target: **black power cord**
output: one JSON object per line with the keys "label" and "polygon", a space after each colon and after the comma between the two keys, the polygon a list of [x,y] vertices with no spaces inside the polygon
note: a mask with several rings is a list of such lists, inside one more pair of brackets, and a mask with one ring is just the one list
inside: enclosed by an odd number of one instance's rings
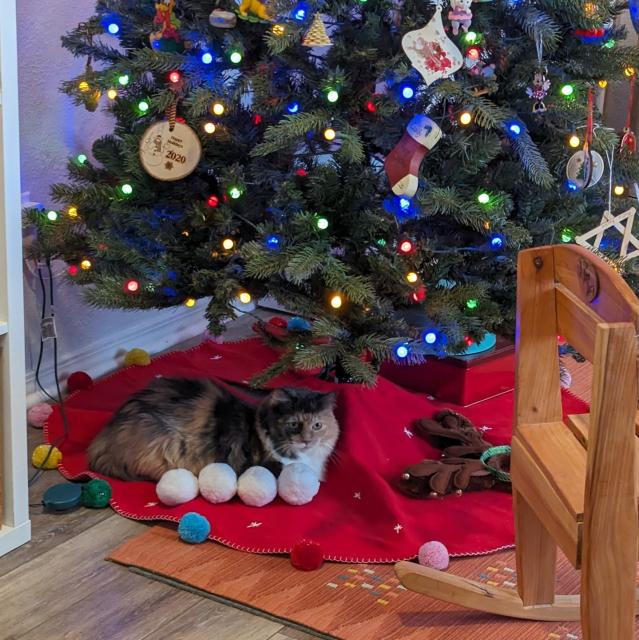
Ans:
{"label": "black power cord", "polygon": [[[29,488],[42,476],[44,468],[54,449],[67,439],[69,432],[68,420],[60,386],[58,367],[58,344],[55,326],[54,295],[53,276],[50,259],[48,257],[45,262],[49,279],[49,312],[47,316],[47,292],[42,273],[42,267],[40,263],[36,264],[42,297],[40,346],[35,374],[36,383],[45,396],[59,405],[64,431],[63,435],[54,442],[49,444],[49,449],[44,459],[28,481]],[[40,379],[40,373],[44,352],[45,340],[53,339],[53,353],[54,375],[57,399],[47,391]]]}

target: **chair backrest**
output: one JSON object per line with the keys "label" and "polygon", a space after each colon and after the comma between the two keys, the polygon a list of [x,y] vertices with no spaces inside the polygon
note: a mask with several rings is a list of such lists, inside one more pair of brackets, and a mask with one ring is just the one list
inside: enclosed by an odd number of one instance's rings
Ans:
{"label": "chair backrest", "polygon": [[[582,481],[583,498],[584,544],[590,544],[605,527],[627,528],[636,510],[637,458],[638,445],[636,431],[638,383],[636,338],[639,315],[639,301],[622,277],[602,259],[581,247],[572,244],[523,250],[518,257],[517,309],[516,433],[534,430],[535,425],[554,423],[553,429],[563,429],[557,336],[561,336],[594,365],[590,414],[568,419],[567,427],[587,450],[585,468],[581,466],[577,477]],[[577,559],[582,550],[578,543]]]}

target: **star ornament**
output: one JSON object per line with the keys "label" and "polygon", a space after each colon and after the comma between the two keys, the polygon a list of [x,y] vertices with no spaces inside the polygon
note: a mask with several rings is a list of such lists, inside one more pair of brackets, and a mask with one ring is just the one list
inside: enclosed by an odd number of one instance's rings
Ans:
{"label": "star ornament", "polygon": [[632,234],[636,210],[633,206],[625,212],[613,216],[610,211],[604,211],[601,222],[598,226],[582,235],[575,238],[576,243],[587,248],[598,250],[600,246],[606,231],[613,229],[622,234],[622,240],[619,255],[624,261],[634,258],[639,257],[639,240]]}

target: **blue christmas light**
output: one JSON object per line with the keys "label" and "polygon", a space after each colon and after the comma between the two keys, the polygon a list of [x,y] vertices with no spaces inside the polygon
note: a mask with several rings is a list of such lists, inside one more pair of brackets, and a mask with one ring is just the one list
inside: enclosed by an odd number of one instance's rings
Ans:
{"label": "blue christmas light", "polygon": [[293,114],[298,113],[300,108],[300,104],[296,101],[293,101],[288,104],[286,108],[288,112],[288,113]]}
{"label": "blue christmas light", "polygon": [[408,357],[410,353],[410,348],[408,343],[403,342],[397,344],[394,348],[394,353],[396,358],[400,359],[404,359]]}
{"label": "blue christmas light", "polygon": [[522,123],[517,121],[510,121],[506,123],[506,128],[509,134],[513,137],[518,137],[522,132],[524,127]]}
{"label": "blue christmas light", "polygon": [[490,243],[491,249],[495,250],[499,250],[503,247],[504,243],[504,239],[502,235],[498,234],[493,234],[490,239]]}
{"label": "blue christmas light", "polygon": [[578,185],[572,181],[570,180],[566,180],[564,184],[565,184],[566,189],[571,192],[574,192],[578,191]]}
{"label": "blue christmas light", "polygon": [[293,19],[299,22],[303,22],[306,18],[308,14],[308,10],[309,8],[307,2],[299,2],[294,6],[292,13]]}
{"label": "blue christmas light", "polygon": [[416,217],[421,212],[416,202],[406,196],[393,196],[384,200],[384,209],[390,214],[395,216],[400,219],[406,219]]}
{"label": "blue christmas light", "polygon": [[107,30],[110,34],[115,35],[120,31],[120,28],[118,24],[114,22],[108,23]]}
{"label": "blue christmas light", "polygon": [[436,332],[432,330],[428,330],[423,332],[422,336],[423,342],[429,345],[433,345],[437,341],[437,337],[438,337]]}
{"label": "blue christmas light", "polygon": [[399,205],[400,209],[404,212],[408,211],[411,205],[411,202],[409,198],[405,197],[399,197]]}
{"label": "blue christmas light", "polygon": [[406,84],[402,86],[401,90],[401,94],[404,99],[409,100],[413,98],[415,94],[415,90],[413,86]]}
{"label": "blue christmas light", "polygon": [[276,234],[269,234],[265,239],[265,244],[267,248],[274,250],[279,248],[281,244],[281,237]]}
{"label": "blue christmas light", "polygon": [[213,61],[213,55],[209,52],[205,52],[201,55],[201,59],[202,63],[207,65],[212,63]]}

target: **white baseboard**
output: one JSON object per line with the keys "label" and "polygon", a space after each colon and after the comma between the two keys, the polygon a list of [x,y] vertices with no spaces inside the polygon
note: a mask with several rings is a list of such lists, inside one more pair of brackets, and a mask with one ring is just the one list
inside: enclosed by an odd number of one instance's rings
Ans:
{"label": "white baseboard", "polygon": [[20,546],[29,542],[31,538],[31,522],[27,520],[19,525],[14,527],[5,526],[0,526],[0,557],[6,554]]}
{"label": "white baseboard", "polygon": [[[59,346],[58,370],[64,393],[64,379],[69,373],[79,370],[85,371],[95,378],[106,374],[122,366],[124,354],[130,349],[136,347],[141,348],[152,354],[159,353],[179,343],[203,334],[207,325],[203,312],[203,305],[198,305],[191,310],[184,307],[176,308],[174,315],[169,317],[164,313],[160,314],[148,311],[148,321],[139,321],[131,327],[126,327],[95,340],[90,344],[76,350],[64,348],[64,344]],[[50,342],[45,347],[45,362],[40,371],[40,381],[51,394],[55,396],[55,384]],[[28,371],[26,376],[27,394],[27,407],[42,401],[46,398],[36,385],[35,371]]]}

